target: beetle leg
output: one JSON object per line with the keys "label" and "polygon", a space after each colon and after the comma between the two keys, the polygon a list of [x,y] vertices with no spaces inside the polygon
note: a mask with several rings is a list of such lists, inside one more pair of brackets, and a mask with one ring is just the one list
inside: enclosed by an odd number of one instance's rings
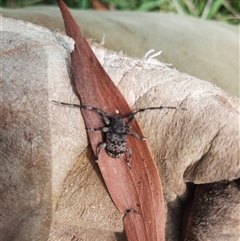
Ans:
{"label": "beetle leg", "polygon": [[87,130],[94,131],[99,131],[99,130],[104,132],[108,132],[109,130],[109,128],[104,126],[102,127],[94,128],[88,127]]}
{"label": "beetle leg", "polygon": [[134,121],[135,121],[135,117],[136,116],[132,115],[128,117],[129,119],[129,121],[127,125],[131,127]]}
{"label": "beetle leg", "polygon": [[88,127],[87,130],[91,131],[95,131],[102,130],[103,127],[94,128],[90,127]]}
{"label": "beetle leg", "polygon": [[97,147],[97,153],[96,158],[97,156],[96,162],[98,162],[98,160],[101,149],[105,149],[106,147],[106,142],[104,142],[100,143]]}
{"label": "beetle leg", "polygon": [[130,135],[134,136],[134,137],[143,141],[147,140],[146,139],[146,137],[142,136],[140,136],[140,135],[136,133],[131,131],[132,132],[127,133]]}
{"label": "beetle leg", "polygon": [[131,161],[132,152],[130,148],[128,147],[126,147],[126,152],[127,158],[126,159],[126,163],[131,170],[130,159]]}

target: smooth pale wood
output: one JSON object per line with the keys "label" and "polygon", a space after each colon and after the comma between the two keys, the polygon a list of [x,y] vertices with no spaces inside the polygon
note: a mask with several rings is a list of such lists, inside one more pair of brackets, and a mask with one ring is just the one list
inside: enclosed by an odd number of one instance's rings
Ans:
{"label": "smooth pale wood", "polygon": [[[133,209],[137,212],[130,212],[125,215],[124,220],[124,224],[128,240],[139,240],[146,241],[165,240],[164,202],[163,197],[161,181],[155,164],[149,150],[147,143],[130,136],[128,139],[128,145],[132,150],[133,154],[131,160],[132,169],[129,169],[125,162],[125,156],[119,159],[115,159],[108,156],[104,150],[100,152],[98,164],[103,177],[109,192],[117,208],[123,213],[129,209]],[[75,82],[77,92],[80,97],[82,104],[96,107],[113,114],[117,111],[121,114],[131,113],[131,109],[115,85],[100,64],[86,40],[82,37],[78,26],[63,1],[57,0],[62,13],[67,34],[75,40],[75,49],[71,56],[73,75]],[[98,127],[103,125],[100,117],[97,113],[87,110],[82,110],[86,127]],[[102,133],[89,131],[88,134],[91,145],[96,155],[96,149],[98,144],[103,141]],[[132,127],[133,130],[143,136],[141,129],[136,121]],[[137,238],[135,234],[139,234]]]}

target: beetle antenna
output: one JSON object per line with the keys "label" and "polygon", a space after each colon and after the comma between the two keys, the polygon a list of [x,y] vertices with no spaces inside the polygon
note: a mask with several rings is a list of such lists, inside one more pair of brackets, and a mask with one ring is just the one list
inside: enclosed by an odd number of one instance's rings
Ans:
{"label": "beetle antenna", "polygon": [[188,110],[185,108],[179,107],[165,106],[161,106],[159,107],[150,107],[138,109],[138,110],[130,114],[125,115],[124,118],[126,118],[131,117],[136,115],[137,113],[146,111],[147,110],[165,109],[169,109],[182,110]]}
{"label": "beetle antenna", "polygon": [[63,102],[59,102],[54,100],[51,101],[56,104],[65,105],[73,107],[76,107],[81,109],[85,109],[97,112],[99,114],[104,117],[104,116],[111,117],[112,115],[103,111],[102,110],[98,108],[85,105],[81,104],[82,105],[78,104],[72,104]]}

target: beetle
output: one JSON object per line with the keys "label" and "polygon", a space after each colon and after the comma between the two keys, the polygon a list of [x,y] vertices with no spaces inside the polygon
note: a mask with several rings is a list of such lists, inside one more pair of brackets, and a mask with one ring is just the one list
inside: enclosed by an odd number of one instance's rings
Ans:
{"label": "beetle", "polygon": [[146,138],[131,130],[131,127],[135,119],[135,115],[140,112],[148,110],[165,109],[186,110],[185,108],[177,107],[166,106],[152,107],[142,108],[135,111],[135,112],[124,115],[117,115],[119,114],[114,115],[109,113],[107,113],[98,108],[85,105],[71,104],[63,102],[58,102],[53,100],[52,102],[63,105],[66,105],[97,112],[101,116],[104,126],[96,128],[91,127],[87,127],[88,130],[93,131],[101,131],[106,133],[106,137],[105,141],[98,144],[97,149],[97,158],[96,163],[98,160],[101,149],[105,149],[107,154],[111,157],[115,158],[119,158],[126,153],[126,163],[130,169],[131,168],[130,161],[132,155],[132,151],[127,145],[127,136],[130,135],[145,142]]}

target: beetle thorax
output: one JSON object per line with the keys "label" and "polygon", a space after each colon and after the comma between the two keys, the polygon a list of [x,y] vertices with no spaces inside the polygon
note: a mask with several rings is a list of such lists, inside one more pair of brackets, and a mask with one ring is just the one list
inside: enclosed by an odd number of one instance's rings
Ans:
{"label": "beetle thorax", "polygon": [[130,131],[130,127],[125,123],[124,119],[120,116],[113,116],[111,120],[109,126],[109,131],[117,134],[123,134],[127,135]]}

